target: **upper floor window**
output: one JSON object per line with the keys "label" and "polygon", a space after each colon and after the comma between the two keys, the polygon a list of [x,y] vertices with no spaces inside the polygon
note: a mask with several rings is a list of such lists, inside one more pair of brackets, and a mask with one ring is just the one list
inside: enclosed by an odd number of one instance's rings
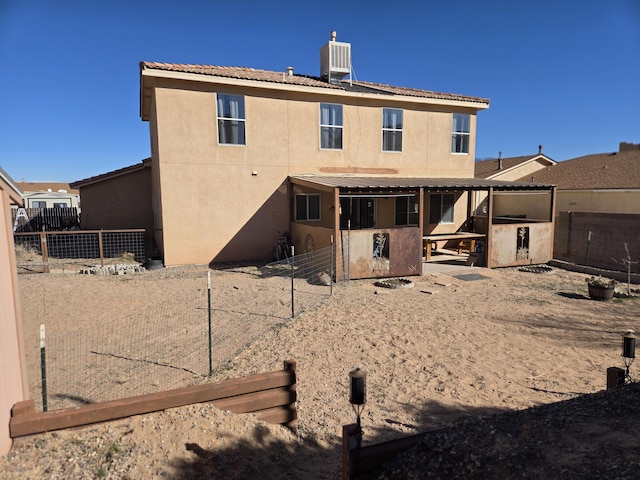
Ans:
{"label": "upper floor window", "polygon": [[454,222],[454,194],[430,194],[430,215],[429,224],[450,224]]}
{"label": "upper floor window", "polygon": [[470,114],[453,114],[452,127],[452,136],[451,153],[462,153],[467,154],[469,153],[470,131]]}
{"label": "upper floor window", "polygon": [[418,225],[418,196],[409,196],[407,197],[396,197],[395,214],[395,223],[397,226],[408,225]]}
{"label": "upper floor window", "polygon": [[321,147],[323,149],[343,149],[343,105],[322,103],[320,106],[320,125]]}
{"label": "upper floor window", "polygon": [[297,221],[316,220],[320,220],[320,194],[295,194],[295,217]]}
{"label": "upper floor window", "polygon": [[245,111],[244,96],[239,95],[217,94],[217,110],[218,136],[220,144],[246,145],[245,122],[246,124]]}
{"label": "upper floor window", "polygon": [[403,112],[401,109],[397,109],[383,108],[382,135],[382,147],[383,151],[391,151],[402,152]]}

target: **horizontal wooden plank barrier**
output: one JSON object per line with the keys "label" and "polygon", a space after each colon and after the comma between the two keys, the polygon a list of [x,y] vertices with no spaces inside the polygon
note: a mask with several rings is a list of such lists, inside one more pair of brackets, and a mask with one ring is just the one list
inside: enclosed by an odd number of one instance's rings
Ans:
{"label": "horizontal wooden plank barrier", "polygon": [[12,409],[10,423],[10,434],[11,438],[108,421],[198,403],[210,402],[218,408],[236,413],[255,413],[259,419],[269,423],[283,424],[295,431],[297,427],[296,390],[296,361],[291,360],[283,362],[285,369],[252,376],[144,395],[46,412],[36,412],[34,399],[16,403]]}
{"label": "horizontal wooden plank barrier", "polygon": [[397,455],[419,443],[429,434],[440,430],[437,429],[381,443],[369,445],[364,447],[357,448],[357,442],[355,438],[357,424],[343,425],[342,442],[342,479],[347,480],[358,478],[358,476],[369,473],[383,466],[383,464]]}

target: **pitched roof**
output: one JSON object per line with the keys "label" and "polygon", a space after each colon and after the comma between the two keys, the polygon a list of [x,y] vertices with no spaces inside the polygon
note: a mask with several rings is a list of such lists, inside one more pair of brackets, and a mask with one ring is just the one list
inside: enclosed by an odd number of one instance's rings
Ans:
{"label": "pitched roof", "polygon": [[640,149],[626,151],[588,155],[560,162],[554,165],[541,170],[520,180],[556,184],[559,190],[600,189],[640,189]]}
{"label": "pitched roof", "polygon": [[59,182],[26,182],[17,182],[17,184],[23,192],[52,192],[56,193],[61,190],[65,190],[68,194],[79,194],[78,190],[71,188],[69,183]]}
{"label": "pitched roof", "polygon": [[8,193],[10,200],[21,206],[24,202],[22,197],[22,193],[16,182],[11,178],[7,172],[0,168],[0,180],[9,187]]}
{"label": "pitched roof", "polygon": [[347,91],[363,91],[385,95],[395,95],[443,100],[460,101],[484,104],[489,105],[489,99],[477,97],[454,94],[368,82],[343,80],[338,84],[329,83],[316,76],[296,74],[290,75],[286,72],[269,71],[245,67],[236,67],[190,64],[179,64],[142,61],[140,65],[141,71],[148,69],[197,74],[246,80],[251,80],[274,83],[304,86]]}
{"label": "pitched roof", "polygon": [[139,163],[108,172],[99,175],[76,181],[70,184],[75,188],[80,188],[88,185],[131,173],[151,166],[151,158],[146,158]]}
{"label": "pitched roof", "polygon": [[498,174],[509,170],[520,165],[530,161],[541,160],[551,164],[556,162],[542,154],[531,155],[496,159],[481,160],[475,162],[475,178],[490,178]]}

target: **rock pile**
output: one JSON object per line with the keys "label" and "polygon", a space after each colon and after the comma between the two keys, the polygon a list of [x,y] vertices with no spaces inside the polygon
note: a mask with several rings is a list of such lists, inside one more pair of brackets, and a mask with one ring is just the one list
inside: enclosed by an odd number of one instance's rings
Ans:
{"label": "rock pile", "polygon": [[144,266],[136,264],[115,264],[117,265],[99,266],[95,266],[88,268],[84,268],[77,273],[84,274],[111,275],[120,275],[143,272],[146,270]]}

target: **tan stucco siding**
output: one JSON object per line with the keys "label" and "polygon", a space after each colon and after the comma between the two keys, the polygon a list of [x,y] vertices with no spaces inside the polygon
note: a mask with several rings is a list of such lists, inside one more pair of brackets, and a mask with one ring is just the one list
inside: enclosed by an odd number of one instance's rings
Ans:
{"label": "tan stucco siding", "polygon": [[10,209],[11,199],[8,185],[0,178],[0,266],[0,332],[0,455],[4,455],[9,452],[12,444],[9,431],[9,423],[11,415],[11,409],[15,403],[28,398],[28,391],[25,364],[17,276],[17,270],[13,238]]}
{"label": "tan stucco siding", "polygon": [[521,215],[525,215],[525,218],[531,220],[551,220],[551,192],[545,192],[535,193],[527,192],[522,192],[518,193],[494,193],[494,200],[493,213],[495,217]]}
{"label": "tan stucco siding", "polygon": [[126,175],[81,187],[82,200],[84,209],[81,215],[81,222],[83,229],[125,229],[142,228],[149,229],[153,227],[153,220],[151,206],[151,170],[147,168]]}
{"label": "tan stucco siding", "polygon": [[[218,145],[215,85],[205,84],[196,86],[175,80],[158,79],[154,95],[150,121],[152,145],[153,181],[157,227],[162,232],[157,244],[164,250],[165,265],[267,258],[275,248],[275,238],[287,233],[291,200],[285,184],[288,176],[309,173],[349,173],[349,169],[391,172],[401,176],[473,177],[475,141],[475,116],[471,111],[470,151],[468,155],[451,154],[451,112],[428,110],[428,106],[415,104],[402,105],[398,102],[375,103],[370,99],[318,96],[293,92],[271,92],[227,86],[220,93],[245,94],[246,128],[246,145]],[[342,150],[324,150],[320,148],[320,102],[344,104],[344,142]],[[404,109],[403,153],[382,152],[382,110],[384,106]],[[322,218],[331,218],[323,199]]]}
{"label": "tan stucco siding", "polygon": [[457,231],[460,226],[467,220],[467,206],[468,192],[448,192],[454,194],[455,201],[454,206],[454,219],[453,223],[439,223],[441,224],[430,223],[430,199],[431,195],[439,195],[435,193],[433,194],[425,191],[425,207],[423,213],[424,234],[433,233],[433,234],[444,233],[451,233]]}
{"label": "tan stucco siding", "polygon": [[543,169],[548,167],[548,163],[543,164],[540,160],[530,161],[518,165],[517,167],[494,174],[490,178],[503,181],[520,181],[535,182],[535,173]]}

